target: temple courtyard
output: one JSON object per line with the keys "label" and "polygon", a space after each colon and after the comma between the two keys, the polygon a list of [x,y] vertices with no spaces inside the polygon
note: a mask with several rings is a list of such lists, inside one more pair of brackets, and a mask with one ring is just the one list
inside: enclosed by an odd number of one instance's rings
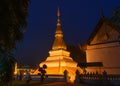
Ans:
{"label": "temple courtyard", "polygon": [[[74,84],[74,83],[66,83],[66,82],[52,82],[52,83],[43,84],[43,85],[36,85],[36,86],[89,86],[84,84]],[[90,85],[89,85],[90,86]]]}
{"label": "temple courtyard", "polygon": [[90,86],[92,85],[80,84],[71,83],[61,82],[46,82],[42,83],[39,81],[31,81],[28,83],[25,82],[27,81],[21,80],[16,81],[18,80],[14,81],[13,81],[12,85],[15,86]]}

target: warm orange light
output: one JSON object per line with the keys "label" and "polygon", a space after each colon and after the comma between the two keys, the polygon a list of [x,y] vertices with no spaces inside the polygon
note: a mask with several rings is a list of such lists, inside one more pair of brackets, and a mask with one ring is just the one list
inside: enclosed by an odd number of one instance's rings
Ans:
{"label": "warm orange light", "polygon": [[17,61],[15,64],[15,69],[14,73],[16,76],[17,72]]}

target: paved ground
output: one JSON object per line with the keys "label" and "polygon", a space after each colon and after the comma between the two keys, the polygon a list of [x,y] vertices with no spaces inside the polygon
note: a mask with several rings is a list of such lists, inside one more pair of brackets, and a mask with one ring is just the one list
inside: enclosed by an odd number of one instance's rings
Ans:
{"label": "paved ground", "polygon": [[87,86],[89,85],[79,84],[75,84],[62,82],[51,82],[53,83],[49,83],[41,85],[35,85],[38,86]]}

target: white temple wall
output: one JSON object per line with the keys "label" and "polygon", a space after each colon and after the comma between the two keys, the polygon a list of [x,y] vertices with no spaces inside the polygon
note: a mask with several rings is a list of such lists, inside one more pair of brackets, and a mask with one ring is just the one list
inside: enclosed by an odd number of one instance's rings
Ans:
{"label": "white temple wall", "polygon": [[[103,66],[99,71],[103,72],[101,71],[105,70],[108,72],[106,73],[113,74],[120,74],[120,44],[117,42],[115,43],[102,44],[100,45],[101,44],[97,45],[87,46],[86,55],[87,62],[103,62]],[[93,72],[94,70],[94,72],[99,69],[97,68],[92,67],[90,68],[91,67],[87,68],[87,71]]]}

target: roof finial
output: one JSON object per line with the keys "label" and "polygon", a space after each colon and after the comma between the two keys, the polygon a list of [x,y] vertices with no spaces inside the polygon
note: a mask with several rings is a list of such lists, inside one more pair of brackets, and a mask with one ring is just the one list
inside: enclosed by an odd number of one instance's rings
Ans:
{"label": "roof finial", "polygon": [[102,8],[100,14],[101,18],[104,18],[104,16],[105,18],[104,13]]}

